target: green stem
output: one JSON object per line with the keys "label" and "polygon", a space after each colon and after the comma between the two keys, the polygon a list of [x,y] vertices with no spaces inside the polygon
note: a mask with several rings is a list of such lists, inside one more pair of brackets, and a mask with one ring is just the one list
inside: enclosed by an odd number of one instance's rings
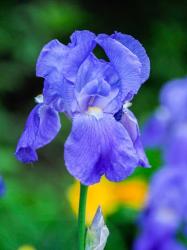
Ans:
{"label": "green stem", "polygon": [[86,206],[86,202],[87,196],[88,186],[82,185],[80,182],[80,192],[79,207],[78,224],[78,250],[85,250],[85,237],[86,231],[85,222]]}

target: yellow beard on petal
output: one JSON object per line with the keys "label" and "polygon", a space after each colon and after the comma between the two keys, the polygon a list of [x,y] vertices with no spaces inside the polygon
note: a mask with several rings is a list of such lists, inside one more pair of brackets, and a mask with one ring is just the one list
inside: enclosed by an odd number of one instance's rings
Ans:
{"label": "yellow beard on petal", "polygon": [[95,106],[91,106],[89,107],[88,108],[87,114],[88,112],[88,114],[93,116],[97,118],[98,119],[102,118],[103,116],[103,112],[101,108]]}

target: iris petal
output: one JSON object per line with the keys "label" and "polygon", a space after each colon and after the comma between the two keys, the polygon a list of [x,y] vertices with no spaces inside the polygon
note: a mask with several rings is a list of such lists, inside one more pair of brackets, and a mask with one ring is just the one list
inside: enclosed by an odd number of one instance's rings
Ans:
{"label": "iris petal", "polygon": [[83,62],[79,69],[77,73],[76,86],[77,90],[80,91],[87,83],[97,79],[98,80],[103,79],[107,81],[111,85],[118,82],[119,80],[118,76],[115,70],[111,65],[110,63],[103,60],[97,58],[92,54],[90,54],[88,58]]}
{"label": "iris petal", "polygon": [[95,45],[94,40],[95,36],[92,32],[86,31],[77,31],[72,34],[71,39],[71,43],[66,46],[61,43],[57,40],[53,40],[46,45],[44,47],[41,52],[37,61],[36,72],[37,76],[42,77],[52,82],[60,81],[63,76],[70,81],[75,82],[76,74],[81,64],[86,58],[93,49]]}
{"label": "iris petal", "polygon": [[122,44],[116,40],[109,36],[102,34],[96,38],[97,43],[103,48],[120,78],[121,98],[122,102],[128,99],[132,99],[132,96],[137,93],[138,90],[141,84],[141,71],[142,65],[139,59],[135,54]]}
{"label": "iris petal", "polygon": [[96,79],[89,82],[82,88],[81,92],[76,92],[76,97],[79,108],[79,110],[85,111],[86,110],[90,107],[88,106],[97,106],[101,108],[102,108],[101,106],[97,105],[97,100],[105,100],[105,103],[108,99],[109,94],[110,96],[110,92],[111,88],[109,84],[103,79],[97,80],[99,79]]}
{"label": "iris petal", "polygon": [[76,178],[86,185],[90,185],[99,182],[102,175],[106,175],[107,178],[112,181],[120,181],[126,178],[133,172],[138,163],[138,160],[131,140],[125,128],[118,122],[114,119],[112,115],[104,114],[102,118],[98,119],[91,115],[81,114],[74,117],[72,130],[65,144],[65,161],[68,171]]}
{"label": "iris petal", "polygon": [[18,143],[15,154],[18,160],[19,160],[25,163],[30,163],[35,161],[38,159],[36,151],[36,149],[40,148],[52,141],[59,131],[61,126],[60,124],[60,120],[58,114],[55,110],[50,107],[45,105],[39,104],[32,110],[29,116],[23,133]]}
{"label": "iris petal", "polygon": [[90,96],[95,96],[92,99],[92,105],[98,106],[102,109],[108,113],[112,113],[119,109],[118,105],[121,105],[121,101],[117,97],[119,93],[118,86],[119,88],[119,78],[115,70],[111,65],[111,64],[103,60],[98,60],[95,56],[91,54],[84,62],[80,67],[77,75],[76,90],[78,94],[77,97],[79,105],[83,111],[85,110],[85,106],[89,104]]}
{"label": "iris petal", "polygon": [[140,136],[140,132],[137,120],[133,114],[130,110],[126,110],[123,114],[121,120],[121,122],[128,132],[133,143],[135,149],[139,158],[139,164],[144,167],[149,167],[149,164],[146,156],[144,150],[141,140]]}
{"label": "iris petal", "polygon": [[120,33],[121,32],[116,32],[112,37],[121,43],[126,47],[138,57],[142,65],[141,70],[140,78],[141,82],[139,83],[142,83],[146,81],[148,79],[150,71],[150,61],[147,55],[145,50],[139,41],[129,35]]}
{"label": "iris petal", "polygon": [[89,95],[93,95],[96,96],[94,95],[98,96],[96,95],[104,96],[108,96],[108,95],[110,91],[110,85],[103,79],[102,78],[99,82],[99,80],[96,79],[92,81],[87,83],[84,88],[85,93]]}
{"label": "iris petal", "polygon": [[70,115],[73,111],[73,107],[75,102],[76,102],[75,98],[74,89],[74,85],[70,82],[64,78],[61,78],[63,79],[59,82],[50,82],[45,80],[44,85],[43,96],[44,94],[45,103],[54,107],[54,109],[58,111],[59,112],[65,112]]}

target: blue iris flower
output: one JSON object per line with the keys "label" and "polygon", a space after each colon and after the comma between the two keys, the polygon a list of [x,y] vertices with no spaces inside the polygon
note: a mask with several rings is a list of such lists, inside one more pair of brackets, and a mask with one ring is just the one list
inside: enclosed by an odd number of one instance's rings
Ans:
{"label": "blue iris flower", "polygon": [[140,237],[135,241],[134,245],[133,250],[186,250],[186,247],[177,240],[172,237],[168,236],[167,234],[165,235],[159,235],[159,232],[156,236],[154,231],[153,228],[150,228],[149,231],[144,231]]}
{"label": "blue iris flower", "polygon": [[144,210],[141,217],[140,221],[141,233],[135,242],[134,250],[146,250],[159,249],[168,250],[173,249],[180,250],[187,249],[176,240],[178,231],[185,234],[185,225],[187,225],[187,217],[186,213],[187,207],[187,200],[183,196],[187,191],[187,171],[186,167],[181,167],[179,172],[177,168],[174,168],[168,165],[155,174],[150,184],[149,196]]}
{"label": "blue iris flower", "polygon": [[[128,108],[128,104],[139,89],[142,83],[146,81],[149,76],[150,68],[150,63],[145,51],[141,44],[131,36],[118,33],[111,35],[101,34],[97,36],[91,32],[87,31],[75,31],[71,37],[71,42],[67,45],[62,44],[57,40],[53,40],[44,46],[39,56],[36,67],[36,72],[37,76],[44,78],[44,82],[43,95],[36,98],[38,104],[31,112],[28,119],[23,133],[18,143],[15,154],[17,159],[25,163],[33,162],[37,160],[37,155],[36,150],[53,140],[61,128],[59,116],[59,112],[64,112],[72,121],[72,130],[65,144],[64,157],[66,166],[69,172],[87,186],[98,182],[103,174],[111,181],[121,181],[131,174],[138,165],[145,167],[149,165],[142,146],[137,120]],[[96,46],[100,46],[104,50],[109,60],[99,59],[94,55],[93,51]],[[116,119],[116,114],[120,111],[121,115]]]}
{"label": "blue iris flower", "polygon": [[163,149],[166,164],[172,165],[174,166],[178,165],[185,166],[187,163],[187,156],[186,152],[187,144],[187,114],[186,110],[187,104],[187,78],[181,78],[183,79],[178,79],[167,82],[162,89],[160,95],[160,106],[155,112],[148,120],[145,124],[142,135],[143,144],[147,147],[159,147]]}
{"label": "blue iris flower", "polygon": [[187,101],[187,78],[183,78],[170,81],[162,88],[160,95],[160,106],[145,124],[143,131],[143,142],[145,146],[152,147],[159,147],[163,150],[163,154],[166,166],[157,173],[154,176],[150,184],[149,197],[140,221],[141,227],[141,233],[135,243],[134,250],[150,250],[154,249],[165,250],[184,250],[187,248],[177,241],[177,233],[180,231],[184,235],[187,223],[186,209],[187,211],[187,201],[183,196],[187,191],[187,171],[186,167],[187,161],[187,156],[186,152],[187,144],[187,115],[186,111]]}

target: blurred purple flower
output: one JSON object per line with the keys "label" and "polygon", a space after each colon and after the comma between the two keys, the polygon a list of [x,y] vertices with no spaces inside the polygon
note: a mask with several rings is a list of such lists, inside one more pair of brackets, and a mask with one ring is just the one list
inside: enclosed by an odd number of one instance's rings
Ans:
{"label": "blurred purple flower", "polygon": [[156,110],[156,111],[147,121],[144,125],[143,129],[142,138],[143,143],[145,147],[158,147],[162,146],[167,138],[166,138],[170,121],[170,115],[168,111],[165,107],[161,107]]}
{"label": "blurred purple flower", "polygon": [[163,88],[160,95],[160,102],[162,106],[166,107],[171,115],[171,119],[176,122],[182,121],[186,121],[187,119],[187,114],[185,110],[186,110],[187,102],[187,77],[184,78],[178,79],[177,79],[167,82]]}
{"label": "blurred purple flower", "polygon": [[2,177],[0,175],[0,196],[2,196],[5,192],[5,187],[4,182]]}
{"label": "blurred purple flower", "polygon": [[[117,33],[110,36],[103,34],[96,36],[92,33],[88,31],[75,31],[71,37],[71,43],[64,45],[57,40],[53,40],[43,47],[37,62],[36,72],[37,76],[45,78],[44,83],[43,98],[37,98],[38,105],[32,111],[28,119],[23,133],[20,139],[15,153],[18,160],[27,163],[38,160],[36,150],[50,142],[56,136],[60,129],[60,122],[58,112],[63,112],[73,121],[72,130],[65,144],[65,161],[68,171],[85,185],[89,185],[98,182],[103,174],[111,181],[121,181],[133,172],[137,165],[149,166],[140,140],[140,135],[137,120],[127,108],[129,102],[138,91],[142,83],[146,81],[149,75],[150,67],[149,59],[144,49],[140,43],[131,36]],[[99,59],[93,54],[93,50],[98,44],[105,52],[109,60]],[[123,105],[125,105],[123,113],[119,119],[115,119],[117,113],[122,109]]]}
{"label": "blurred purple flower", "polygon": [[[172,243],[176,237],[176,233],[183,228],[185,234],[185,224],[187,224],[187,200],[181,195],[187,193],[187,169],[182,167],[179,172],[177,168],[172,168],[169,166],[167,166],[154,175],[150,185],[149,196],[147,203],[141,217],[140,221],[140,225],[142,232],[138,238],[135,244],[135,250],[139,250],[166,249],[170,250],[169,246],[172,246]],[[181,246],[175,243],[171,249],[186,249]]]}
{"label": "blurred purple flower", "polygon": [[[145,211],[145,215],[144,222],[145,224],[146,217],[150,220],[156,224],[158,224],[158,228],[161,228],[161,226],[168,227],[168,230],[176,231],[179,227],[181,222],[185,220],[187,223],[187,217],[186,213],[187,207],[187,200],[182,198],[182,194],[187,192],[187,167],[181,167],[179,172],[177,168],[171,168],[170,166],[166,166],[154,175],[150,185],[149,197]],[[146,209],[149,213],[147,215]]]}
{"label": "blurred purple flower", "polygon": [[133,250],[186,250],[186,247],[182,245],[182,244],[172,237],[166,234],[165,235],[161,234],[155,234],[155,231],[151,228],[150,227],[149,231],[144,231],[136,240],[134,244]]}
{"label": "blurred purple flower", "polygon": [[186,250],[186,247],[176,240],[172,239],[168,239],[165,243],[163,240],[163,244],[161,248],[162,249],[158,248],[160,250]]}
{"label": "blurred purple flower", "polygon": [[187,77],[182,79],[174,80],[169,82],[165,85],[161,91],[160,96],[160,101],[161,105],[156,111],[148,120],[145,124],[143,130],[142,137],[143,143],[145,147],[161,147],[163,150],[166,163],[170,165],[187,165],[187,156],[185,148],[187,147],[187,114],[186,110],[187,104]]}

